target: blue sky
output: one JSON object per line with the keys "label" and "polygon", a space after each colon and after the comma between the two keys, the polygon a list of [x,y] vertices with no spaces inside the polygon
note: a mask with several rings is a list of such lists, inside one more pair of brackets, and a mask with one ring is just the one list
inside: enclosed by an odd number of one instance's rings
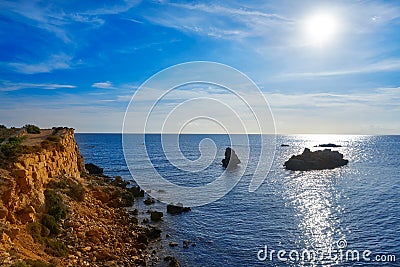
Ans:
{"label": "blue sky", "polygon": [[[30,122],[46,128],[57,125],[74,127],[78,132],[120,132],[125,111],[131,97],[139,86],[155,73],[176,64],[191,61],[213,61],[229,65],[243,72],[259,86],[271,106],[278,133],[400,134],[400,3],[396,1],[201,1],[161,1],[0,1],[0,124],[20,126]],[[335,21],[335,32],[323,42],[315,42],[307,31],[307,21],[319,14],[326,14]],[[203,95],[213,97],[214,91],[201,90]]]}

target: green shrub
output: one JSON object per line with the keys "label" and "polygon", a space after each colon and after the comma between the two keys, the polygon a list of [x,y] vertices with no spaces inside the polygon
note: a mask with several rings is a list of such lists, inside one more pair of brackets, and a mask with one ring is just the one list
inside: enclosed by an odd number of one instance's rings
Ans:
{"label": "green shrub", "polygon": [[69,187],[69,190],[67,191],[67,195],[71,197],[73,199],[77,201],[83,201],[85,196],[86,191],[82,184],[79,182],[75,183],[71,183]]}
{"label": "green shrub", "polygon": [[56,265],[46,263],[40,260],[36,260],[26,259],[19,262],[12,264],[11,267],[53,267]]}
{"label": "green shrub", "polygon": [[51,240],[49,239],[47,243],[47,248],[46,246],[45,252],[54,256],[58,257],[62,257],[67,255],[68,254],[68,250],[64,243],[61,242],[56,240]]}
{"label": "green shrub", "polygon": [[65,148],[61,143],[48,140],[47,138],[46,140],[45,140],[41,142],[41,146],[43,149],[52,150],[56,149],[56,150],[60,151],[64,151]]}
{"label": "green shrub", "polygon": [[55,235],[59,234],[59,228],[58,224],[56,220],[53,216],[48,214],[44,214],[41,221],[43,225],[43,226],[47,227],[50,231],[50,234]]}
{"label": "green shrub", "polygon": [[69,185],[67,180],[63,179],[59,181],[54,180],[50,180],[50,181],[47,185],[47,187],[52,188],[64,189],[68,188]]}
{"label": "green shrub", "polygon": [[32,134],[40,134],[41,132],[40,128],[34,125],[32,125],[28,124],[23,127],[26,129],[27,133]]}
{"label": "green shrub", "polygon": [[[15,161],[19,156],[23,154],[34,153],[38,152],[42,149],[38,146],[26,146],[21,144],[26,137],[27,136],[18,137],[12,136],[10,137],[9,137],[6,143],[2,145],[0,145],[0,167],[7,167],[8,164],[15,162]],[[5,139],[1,138],[0,137],[0,142]]]}
{"label": "green shrub", "polygon": [[6,129],[8,128],[4,125],[0,125],[0,129]]}
{"label": "green shrub", "polygon": [[51,135],[46,138],[46,139],[52,142],[60,142],[60,140],[61,140],[59,136],[55,135]]}
{"label": "green shrub", "polygon": [[56,194],[53,190],[46,189],[44,193],[45,197],[46,209],[48,214],[54,217],[54,218],[57,223],[59,222],[66,217],[67,212],[66,207],[60,195]]}
{"label": "green shrub", "polygon": [[17,262],[11,265],[10,267],[31,267],[31,265],[29,265],[24,259],[23,261]]}
{"label": "green shrub", "polygon": [[42,227],[39,223],[35,222],[31,222],[33,223],[28,224],[28,229],[31,235],[35,242],[39,243],[43,243],[44,242],[44,238],[42,237],[41,232]]}

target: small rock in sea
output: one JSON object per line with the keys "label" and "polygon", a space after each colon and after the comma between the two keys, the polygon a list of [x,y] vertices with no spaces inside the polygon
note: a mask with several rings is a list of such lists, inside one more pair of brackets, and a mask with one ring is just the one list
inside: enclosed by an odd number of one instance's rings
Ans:
{"label": "small rock in sea", "polygon": [[180,267],[180,264],[175,257],[171,256],[166,256],[164,259],[165,262],[169,262],[168,267]]}
{"label": "small rock in sea", "polygon": [[134,209],[131,213],[133,215],[138,215],[139,213],[138,209]]}
{"label": "small rock in sea", "polygon": [[178,245],[178,243],[176,242],[171,241],[169,244],[170,247],[177,247]]}
{"label": "small rock in sea", "polygon": [[160,238],[161,234],[162,231],[159,229],[155,227],[149,226],[146,230],[146,235],[150,240],[154,240],[155,239]]}
{"label": "small rock in sea", "polygon": [[90,173],[88,174],[99,175],[103,174],[103,168],[101,168],[98,166],[92,163],[88,163],[86,164],[85,165],[85,169]]}
{"label": "small rock in sea", "polygon": [[165,237],[168,238],[171,236],[168,234],[166,234]]}
{"label": "small rock in sea", "polygon": [[155,222],[157,222],[161,220],[162,220],[163,214],[163,212],[155,211],[153,211],[149,214],[151,214],[151,220]]}
{"label": "small rock in sea", "polygon": [[232,168],[237,166],[241,162],[235,152],[232,148],[228,147],[225,151],[225,158],[221,161],[224,168]]}
{"label": "small rock in sea", "polygon": [[321,150],[312,152],[306,147],[301,155],[296,155],[292,156],[289,160],[284,163],[285,168],[289,170],[298,171],[318,170],[329,169],[333,169],[347,164],[349,160],[343,159],[343,155],[337,151],[333,151],[329,149]]}
{"label": "small rock in sea", "polygon": [[149,223],[149,219],[148,218],[144,218],[142,222],[145,223]]}
{"label": "small rock in sea", "polygon": [[135,197],[144,197],[144,190],[142,190],[139,186],[136,186],[126,189],[129,190],[130,193]]}
{"label": "small rock in sea", "polygon": [[326,143],[328,144],[320,144],[313,147],[341,147],[343,146],[331,143]]}
{"label": "small rock in sea", "polygon": [[183,240],[183,248],[189,248],[189,246],[191,243],[191,241],[189,240]]}
{"label": "small rock in sea", "polygon": [[113,185],[118,187],[125,188],[128,184],[128,182],[124,180],[123,179],[121,176],[116,176],[112,182],[110,183]]}
{"label": "small rock in sea", "polygon": [[281,144],[281,147],[289,147],[289,145],[287,144]]}
{"label": "small rock in sea", "polygon": [[144,200],[144,204],[149,205],[150,205],[155,203],[154,199],[153,199],[149,197],[148,197]]}
{"label": "small rock in sea", "polygon": [[174,205],[170,204],[168,205],[167,206],[167,213],[172,214],[181,214],[183,212],[187,212],[191,210],[191,208],[189,207],[184,207],[180,205]]}

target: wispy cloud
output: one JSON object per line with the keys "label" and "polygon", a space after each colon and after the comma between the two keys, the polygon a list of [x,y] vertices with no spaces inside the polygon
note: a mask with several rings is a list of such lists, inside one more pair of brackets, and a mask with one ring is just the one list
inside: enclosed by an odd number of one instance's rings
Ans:
{"label": "wispy cloud", "polygon": [[72,89],[77,87],[74,85],[66,84],[46,83],[18,83],[7,81],[0,81],[0,91],[15,91],[23,89],[34,88],[47,90],[64,89]]}
{"label": "wispy cloud", "polygon": [[380,72],[387,72],[400,70],[400,59],[392,59],[383,61],[352,68],[342,69],[329,71],[311,72],[304,72],[288,73],[278,76],[278,78],[285,79],[290,78],[294,79],[301,78],[312,78],[319,77],[338,76],[356,74],[364,74]]}
{"label": "wispy cloud", "polygon": [[213,4],[208,5],[202,4],[188,4],[166,3],[159,9],[162,14],[157,16],[145,15],[145,18],[153,23],[167,27],[194,34],[209,36],[217,38],[232,39],[241,39],[249,37],[263,36],[268,31],[275,31],[283,25],[293,24],[293,20],[281,15],[273,13],[268,13],[241,7],[242,8],[235,8]]}
{"label": "wispy cloud", "polygon": [[70,69],[72,65],[72,57],[68,55],[64,54],[56,54],[58,55],[53,55],[47,60],[43,62],[35,63],[30,64],[30,63],[15,62],[5,63],[8,67],[17,72],[25,74],[46,73],[54,71],[52,70],[65,69]]}
{"label": "wispy cloud", "polygon": [[128,11],[139,4],[142,0],[125,0],[122,4],[110,6],[105,6],[100,8],[88,10],[81,12],[82,14],[95,16],[100,15],[108,15],[119,14],[124,13]]}
{"label": "wispy cloud", "polygon": [[83,23],[92,26],[100,26],[104,24],[104,20],[96,16],[92,16],[77,12],[68,12],[63,9],[52,4],[48,4],[44,3],[40,4],[35,1],[2,1],[0,4],[0,14],[3,14],[21,23],[24,23],[29,26],[37,27],[53,34],[60,39],[67,43],[71,43],[71,36],[66,27],[70,24],[75,23]]}
{"label": "wispy cloud", "polygon": [[394,95],[400,93],[400,88],[392,88],[388,89],[377,89],[372,93],[336,94],[338,93],[322,93],[300,94],[283,94],[279,93],[265,94],[272,107],[278,109],[305,110],[319,108],[325,108],[351,106],[359,105],[372,106],[370,105],[385,107],[395,103]]}
{"label": "wispy cloud", "polygon": [[116,52],[123,54],[128,54],[137,52],[138,50],[142,50],[147,49],[153,47],[156,49],[160,49],[162,46],[179,42],[182,40],[178,39],[175,39],[174,37],[174,39],[157,42],[150,42],[143,44],[139,45],[135,45],[127,47],[124,47],[116,50]]}
{"label": "wispy cloud", "polygon": [[95,88],[108,89],[112,89],[117,88],[113,86],[113,85],[110,81],[106,81],[104,82],[97,82],[92,84],[91,87]]}

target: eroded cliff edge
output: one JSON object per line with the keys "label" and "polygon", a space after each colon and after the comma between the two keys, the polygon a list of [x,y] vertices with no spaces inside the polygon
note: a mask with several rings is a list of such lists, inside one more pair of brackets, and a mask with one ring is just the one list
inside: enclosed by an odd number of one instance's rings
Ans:
{"label": "eroded cliff edge", "polygon": [[[154,260],[154,256],[148,253],[149,244],[160,237],[160,230],[153,227],[139,226],[137,218],[121,207],[131,206],[135,197],[144,194],[139,188],[127,188],[123,181],[100,175],[90,175],[86,172],[83,160],[74,137],[74,130],[69,128],[54,128],[34,134],[27,133],[23,128],[1,143],[0,194],[0,266],[147,266]],[[179,266],[174,258],[169,264]]]}
{"label": "eroded cliff edge", "polygon": [[81,173],[85,173],[84,162],[74,138],[74,130],[67,128],[56,128],[49,130],[43,130],[44,134],[38,137],[32,134],[22,133],[17,137],[22,139],[20,146],[25,147],[24,151],[14,152],[18,155],[12,155],[10,161],[6,163],[5,169],[1,170],[1,187],[0,219],[5,220],[12,224],[34,222],[37,218],[37,214],[43,211],[45,202],[44,193],[47,184],[53,179],[58,179],[67,177],[82,182]]}

